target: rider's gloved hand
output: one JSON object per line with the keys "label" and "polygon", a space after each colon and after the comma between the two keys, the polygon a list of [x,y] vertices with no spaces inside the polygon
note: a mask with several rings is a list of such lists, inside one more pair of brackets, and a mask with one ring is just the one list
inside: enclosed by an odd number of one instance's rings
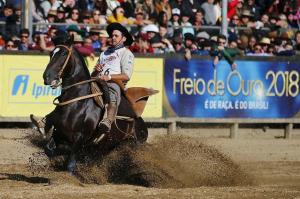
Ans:
{"label": "rider's gloved hand", "polygon": [[104,64],[97,63],[94,68],[96,71],[100,72],[104,66]]}

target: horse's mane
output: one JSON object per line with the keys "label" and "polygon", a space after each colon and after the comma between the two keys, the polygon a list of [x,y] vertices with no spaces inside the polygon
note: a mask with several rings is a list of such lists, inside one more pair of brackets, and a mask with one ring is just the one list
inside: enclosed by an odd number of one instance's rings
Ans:
{"label": "horse's mane", "polygon": [[83,57],[75,47],[73,47],[73,49],[76,53],[76,55],[79,59],[81,63],[82,64],[84,69],[87,74],[88,74],[89,78],[91,78],[90,73],[88,69],[86,61]]}

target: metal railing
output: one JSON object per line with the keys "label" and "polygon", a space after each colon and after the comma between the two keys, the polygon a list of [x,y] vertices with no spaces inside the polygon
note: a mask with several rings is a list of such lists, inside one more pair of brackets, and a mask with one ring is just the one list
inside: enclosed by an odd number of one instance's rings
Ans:
{"label": "metal railing", "polygon": [[[107,25],[94,24],[76,23],[78,24],[62,23],[50,23],[40,22],[37,22],[33,23],[33,26],[66,26],[75,25],[89,27],[106,28]],[[211,26],[206,25],[202,25],[201,24],[200,29],[205,30],[221,30],[221,26],[215,26],[209,25]],[[229,26],[228,29],[228,30],[234,28],[238,30],[246,30],[251,29],[253,28],[244,27],[236,26],[238,27],[233,27]],[[169,27],[178,28],[199,28],[199,26],[171,26]],[[123,25],[126,26],[127,28],[138,27],[138,25]],[[260,28],[260,30],[269,31],[270,31],[270,28],[266,27],[262,27],[264,28]]]}

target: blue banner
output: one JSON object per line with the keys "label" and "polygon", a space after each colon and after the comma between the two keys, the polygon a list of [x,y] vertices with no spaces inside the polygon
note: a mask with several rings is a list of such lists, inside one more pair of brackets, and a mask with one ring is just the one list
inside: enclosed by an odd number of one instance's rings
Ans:
{"label": "blue banner", "polygon": [[167,102],[166,107],[167,111],[181,117],[221,118],[286,118],[295,117],[300,108],[299,83],[299,76],[300,64],[295,62],[281,61],[236,61],[237,65],[237,70],[231,72],[231,67],[226,61],[222,61],[214,68],[211,60],[194,60],[188,61],[172,59],[165,59],[164,83]]}

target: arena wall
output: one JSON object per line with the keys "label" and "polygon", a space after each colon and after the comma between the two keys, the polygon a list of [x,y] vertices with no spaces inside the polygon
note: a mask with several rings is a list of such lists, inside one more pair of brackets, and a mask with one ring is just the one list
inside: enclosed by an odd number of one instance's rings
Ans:
{"label": "arena wall", "polygon": [[[290,137],[292,129],[300,123],[299,112],[300,107],[299,84],[299,74],[300,66],[297,57],[272,58],[268,57],[239,57],[236,61],[238,65],[237,71],[232,71],[227,62],[221,61],[215,69],[212,65],[211,57],[195,57],[189,61],[184,60],[181,55],[150,56],[136,55],[134,74],[128,86],[136,86],[151,87],[160,91],[157,95],[150,98],[143,116],[148,124],[156,123],[167,124],[169,133],[176,131],[177,126],[182,123],[207,124],[223,124],[230,127],[230,137],[235,137],[240,124],[257,124],[261,123],[276,124],[283,124],[285,129],[285,137]],[[6,54],[0,53],[0,122],[28,122],[31,112],[41,117],[55,108],[51,101],[60,94],[60,90],[53,90],[43,84],[42,73],[49,60],[47,55],[38,53]],[[97,60],[87,59],[88,66],[91,71]]]}
{"label": "arena wall", "polygon": [[[33,113],[39,116],[43,116],[53,110],[54,106],[52,103],[53,99],[60,94],[61,90],[57,89],[54,90],[43,84],[43,72],[49,60],[49,57],[45,55],[1,55],[0,56],[0,71],[1,75],[0,86],[0,118],[20,118],[27,117],[32,113]],[[162,117],[163,73],[163,58],[136,58],[133,76],[128,86],[130,87],[139,86],[152,88],[160,91],[159,93],[149,98],[146,108],[144,112],[144,117],[158,118]],[[95,64],[96,60],[86,59],[90,70],[92,69]]]}

